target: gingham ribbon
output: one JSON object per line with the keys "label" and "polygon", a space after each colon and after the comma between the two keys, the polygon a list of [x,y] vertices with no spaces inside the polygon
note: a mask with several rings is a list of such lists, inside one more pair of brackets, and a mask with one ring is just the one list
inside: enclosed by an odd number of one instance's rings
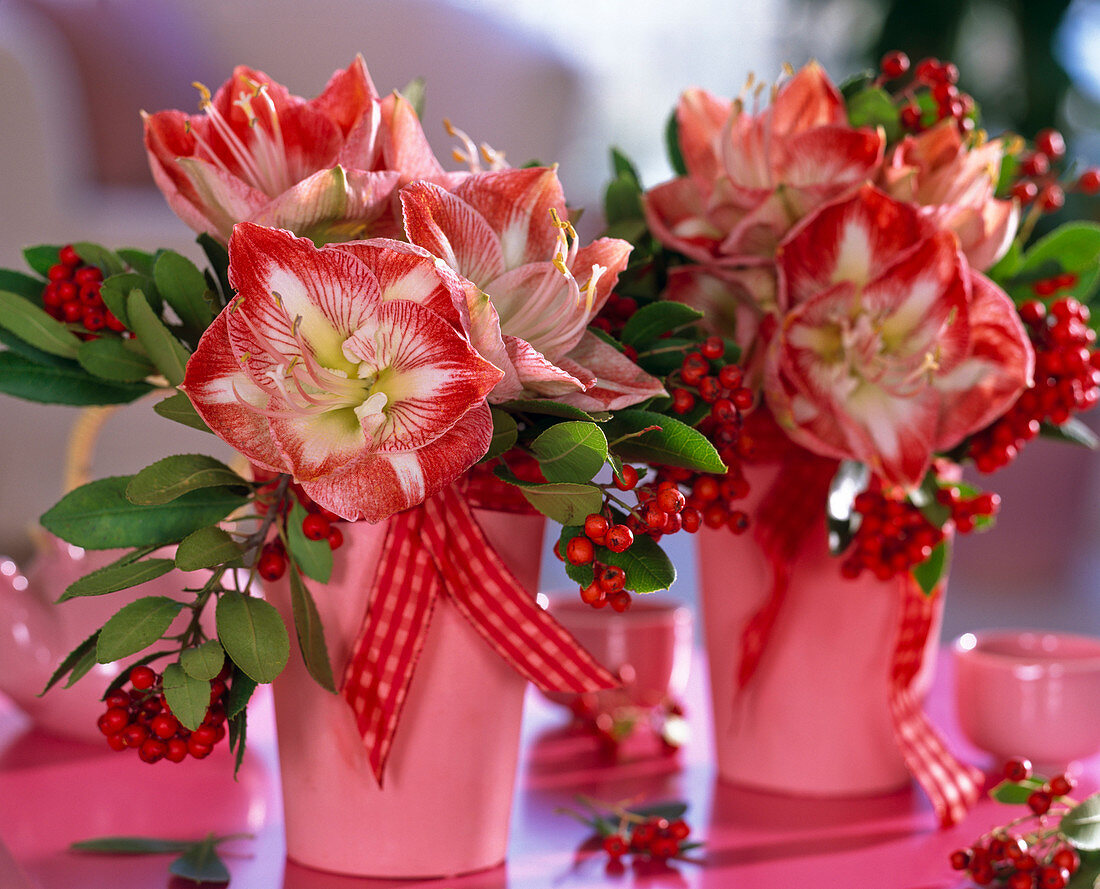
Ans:
{"label": "gingham ribbon", "polygon": [[515,578],[487,540],[466,500],[451,486],[419,506],[394,516],[390,521],[372,586],[364,625],[344,673],[342,693],[353,710],[375,775],[380,784],[407,693],[427,634],[436,598],[443,593],[483,638],[512,667],[543,690],[582,693],[616,687],[620,682],[593,659],[555,619],[543,610]]}
{"label": "gingham ribbon", "polygon": [[920,669],[926,644],[933,625],[934,600],[943,593],[942,585],[927,596],[908,574],[900,580],[902,602],[900,622],[892,660],[889,687],[889,707],[897,744],[910,772],[929,796],[942,827],[949,827],[962,819],[980,796],[983,776],[978,769],[957,759],[946,747],[944,741],[925,715],[919,700],[911,691],[912,683]]}

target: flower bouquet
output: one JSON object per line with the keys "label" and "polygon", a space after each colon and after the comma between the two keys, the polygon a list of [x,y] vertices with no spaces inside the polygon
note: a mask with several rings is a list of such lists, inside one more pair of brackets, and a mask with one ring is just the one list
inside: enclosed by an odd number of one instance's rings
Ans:
{"label": "flower bouquet", "polygon": [[212,432],[241,455],[233,466],[204,454],[166,455],[131,476],[100,479],[73,490],[41,518],[47,531],[79,547],[121,551],[113,562],[69,585],[60,599],[115,594],[180,568],[205,578],[177,595],[142,595],[122,607],[63,660],[48,684],[77,681],[99,662],[126,665],[106,691],[99,726],[110,746],[151,763],[207,757],[226,737],[239,763],[245,749],[247,704],[257,684],[275,681],[290,856],[341,872],[394,876],[447,874],[489,866],[503,859],[524,680],[555,691],[590,692],[617,684],[534,599],[544,516],[566,526],[563,554],[593,607],[628,608],[633,594],[665,589],[676,577],[655,530],[639,520],[638,497],[674,525],[686,501],[674,485],[638,485],[647,462],[715,473],[726,469],[705,434],[659,410],[666,390],[631,357],[659,340],[670,307],[658,304],[629,325],[630,347],[589,325],[608,301],[632,248],[619,237],[579,244],[554,167],[513,168],[457,131],[470,170],[446,173],[428,148],[410,90],[381,97],[358,58],[312,100],[298,98],[260,72],[240,67],[215,94],[200,86],[200,114],[164,111],[145,117],[145,142],[154,178],[181,219],[198,232],[207,268],[171,251],[112,250],[90,242],[27,249],[28,271],[0,271],[0,391],[41,402],[80,405],[118,404],[149,396],[157,418]]}
{"label": "flower bouquet", "polygon": [[[618,154],[606,201],[611,234],[629,238],[637,246],[597,324],[611,335],[625,335],[632,313],[662,302],[680,307],[685,328],[637,357],[641,367],[664,378],[672,412],[713,440],[728,470],[723,474],[659,468],[658,476],[688,491],[682,524],[709,529],[699,538],[720,774],[729,779],[792,793],[845,794],[887,791],[917,776],[946,824],[958,818],[977,794],[977,772],[952,758],[919,709],[930,674],[952,536],[990,526],[1000,498],[961,482],[961,465],[989,474],[1013,460],[1028,440],[1043,434],[1094,446],[1093,435],[1074,416],[1100,399],[1100,361],[1087,305],[1100,275],[1100,225],[1072,221],[1036,239],[1037,224],[1062,207],[1067,190],[1089,195],[1100,191],[1100,172],[1068,164],[1061,134],[1047,129],[1030,141],[1012,135],[989,139],[953,64],[892,53],[874,70],[837,85],[813,62],[771,87],[751,80],[733,101],[696,88],[683,93],[666,133],[675,178],[645,190],[629,162]],[[710,337],[698,349],[693,309]]]}

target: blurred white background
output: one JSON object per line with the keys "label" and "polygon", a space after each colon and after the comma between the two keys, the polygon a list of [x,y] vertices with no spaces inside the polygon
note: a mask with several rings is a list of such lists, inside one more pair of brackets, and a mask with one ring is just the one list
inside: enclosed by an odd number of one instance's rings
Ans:
{"label": "blurred white background", "polygon": [[[786,60],[798,66],[813,54],[840,79],[862,65],[899,5],[882,0],[755,0],[751,3],[725,0],[560,0],[552,4],[530,0],[234,0],[0,0],[0,265],[16,265],[24,244],[92,239],[114,246],[171,247],[198,257],[190,232],[170,213],[151,183],[144,160],[138,109],[197,108],[196,79],[215,89],[238,62],[260,68],[301,96],[316,95],[334,70],[362,51],[380,91],[399,88],[418,75],[427,77],[426,129],[442,159],[451,153],[442,117],[506,153],[511,162],[558,162],[571,204],[590,208],[582,228],[589,237],[599,231],[598,209],[612,144],[635,158],[648,185],[671,175],[664,158],[663,125],[682,88],[697,84],[727,96],[738,92],[749,71],[771,80]],[[945,633],[999,624],[1028,624],[1100,632],[1099,457],[1043,442],[1030,446],[1017,464],[987,482],[1006,499],[1000,527],[986,538],[962,541],[953,573]],[[75,413],[0,397],[0,551],[25,559],[31,550],[28,530],[61,492],[66,436]],[[968,7],[953,38],[966,87],[985,90],[995,123],[1024,102],[1023,65],[1033,54],[1017,15],[1034,4],[939,1],[918,8]],[[1100,94],[1100,6],[1076,0],[1053,41],[1075,81],[1044,117],[1078,129],[1070,148],[1097,158],[1095,100]],[[92,464],[95,475],[130,473],[165,453],[210,449],[211,438],[153,417],[146,403],[124,409],[107,423]],[[691,540],[682,535],[669,542],[683,571],[671,596],[695,601]],[[543,573],[546,588],[568,585],[552,557]],[[1034,0],[1035,9],[1062,11],[1065,1]]]}

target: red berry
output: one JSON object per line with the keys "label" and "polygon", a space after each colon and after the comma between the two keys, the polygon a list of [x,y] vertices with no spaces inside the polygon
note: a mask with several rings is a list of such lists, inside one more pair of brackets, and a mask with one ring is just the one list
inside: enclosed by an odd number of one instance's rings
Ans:
{"label": "red berry", "polygon": [[163,758],[167,752],[167,746],[164,741],[156,738],[149,738],[143,742],[139,750],[139,756],[143,761],[151,764],[156,762]]}
{"label": "red berry", "polygon": [[1065,774],[1061,774],[1051,779],[1049,783],[1049,789],[1052,795],[1056,797],[1063,796],[1071,792],[1076,785],[1076,780]]}
{"label": "red berry", "polygon": [[1005,885],[1009,889],[1033,889],[1033,878],[1030,872],[1017,870],[1009,875],[1006,880]]}
{"label": "red berry", "polygon": [[570,539],[567,544],[566,551],[567,560],[574,565],[581,565],[590,563],[594,557],[594,547],[592,541],[586,537],[577,536]]}
{"label": "red berry", "polygon": [[657,498],[657,505],[664,513],[678,513],[683,509],[686,504],[686,499],[680,490],[674,488],[670,489],[666,488],[658,493]]}
{"label": "red berry", "polygon": [[1061,187],[1057,185],[1052,184],[1044,187],[1039,197],[1040,206],[1044,212],[1051,213],[1061,209],[1065,201],[1064,193]]}
{"label": "red berry", "polygon": [[911,130],[915,130],[920,127],[922,114],[921,110],[919,106],[911,103],[902,108],[900,114],[900,120],[904,128]]}
{"label": "red berry", "polygon": [[910,59],[904,52],[896,51],[892,51],[884,55],[880,64],[880,69],[885,77],[889,79],[894,79],[902,76],[910,69]]}
{"label": "red berry", "polygon": [[128,747],[139,747],[148,737],[148,731],[146,727],[138,723],[131,723],[124,728],[120,734]]}
{"label": "red berry", "polygon": [[131,685],[136,689],[141,690],[146,690],[152,687],[158,678],[156,672],[149,667],[144,665],[140,665],[133,668],[130,672],[129,677]]}
{"label": "red berry", "polygon": [[915,72],[916,79],[929,84],[934,84],[940,80],[940,61],[932,56],[921,60],[917,65]]}
{"label": "red berry", "polygon": [[1034,182],[1017,182],[1011,189],[1011,195],[1022,203],[1029,203],[1036,199],[1038,195],[1038,187]]}
{"label": "red berry", "polygon": [[720,337],[712,336],[706,339],[702,345],[700,351],[705,358],[713,360],[721,358],[725,351],[725,343]]}
{"label": "red berry", "polygon": [[180,738],[174,737],[167,740],[165,758],[172,762],[178,763],[183,761],[186,757],[188,752],[187,742]]}
{"label": "red berry", "polygon": [[702,518],[698,510],[692,507],[688,506],[681,512],[680,516],[683,530],[689,533],[696,533],[699,529]]}
{"label": "red berry", "polygon": [[1097,194],[1100,190],[1100,169],[1096,168],[1091,168],[1084,171],[1077,180],[1077,188],[1083,193],[1089,195]]}
{"label": "red berry", "polygon": [[1023,176],[1028,177],[1041,177],[1048,173],[1050,169],[1050,160],[1048,156],[1041,152],[1037,152],[1024,156],[1020,163],[1020,171]]}
{"label": "red berry", "polygon": [[121,733],[110,735],[106,738],[109,747],[116,751],[121,751],[127,749],[126,741]]}
{"label": "red berry", "polygon": [[594,581],[587,586],[580,588],[580,598],[586,604],[594,606],[606,599],[606,594],[599,582]]}
{"label": "red berry", "polygon": [[343,544],[344,540],[342,531],[334,525],[331,525],[327,535],[327,541],[330,547],[330,550],[336,550]]}
{"label": "red berry", "polygon": [[62,305],[62,317],[65,322],[70,323],[77,323],[82,319],[83,313],[83,306],[77,301],[72,301]]}
{"label": "red berry", "polygon": [[605,538],[607,532],[610,527],[610,523],[605,516],[598,514],[591,514],[585,517],[584,528],[585,534],[595,542],[602,544]]}
{"label": "red berry", "polygon": [[1050,865],[1041,869],[1038,873],[1038,886],[1042,889],[1064,889],[1069,880],[1070,874],[1066,869],[1054,865]]}
{"label": "red berry", "polygon": [[951,867],[955,870],[965,870],[970,866],[971,856],[969,850],[958,849],[951,853],[950,860]]}
{"label": "red berry", "polygon": [[638,473],[636,469],[629,464],[623,464],[621,475],[613,475],[613,483],[616,488],[622,491],[628,491],[633,489],[636,485],[638,481]]}
{"label": "red berry", "polygon": [[265,549],[257,563],[257,571],[263,579],[272,582],[279,580],[285,573],[287,565],[286,558],[279,549]]}
{"label": "red berry", "polygon": [[129,710],[118,707],[110,707],[99,719],[97,724],[101,731],[106,735],[115,735],[124,729],[130,723]]}
{"label": "red berry", "polygon": [[92,266],[85,266],[75,270],[73,275],[73,279],[77,285],[94,284],[102,281],[102,272],[98,267]]}
{"label": "red berry", "polygon": [[633,545],[634,539],[634,535],[630,528],[625,525],[617,524],[609,528],[606,537],[606,545],[609,550],[616,553],[621,553],[628,549]]}
{"label": "red berry", "polygon": [[668,830],[669,835],[675,839],[681,841],[687,838],[690,834],[690,827],[684,820],[677,820],[670,824]]}
{"label": "red berry", "polygon": [[129,695],[121,690],[117,690],[108,695],[104,702],[108,708],[114,708],[119,707],[125,709],[129,707],[130,701]]}
{"label": "red berry", "polygon": [[624,569],[618,566],[606,566],[600,574],[598,582],[601,589],[608,594],[616,593],[624,589],[626,577]]}
{"label": "red berry", "polygon": [[678,387],[672,391],[673,402],[672,407],[676,413],[683,414],[691,410],[695,404],[695,397],[689,390]]}
{"label": "red berry", "polygon": [[59,261],[66,266],[74,267],[80,265],[82,261],[72,245],[64,245],[59,252]]}
{"label": "red berry", "polygon": [[1058,159],[1065,155],[1066,148],[1063,136],[1058,130],[1048,128],[1040,131],[1035,138],[1035,143],[1037,150],[1052,158]]}
{"label": "red berry", "polygon": [[743,379],[743,373],[740,367],[734,364],[727,364],[719,371],[718,376],[719,382],[724,388],[732,390],[740,387]]}
{"label": "red berry", "polygon": [[179,722],[174,716],[162,713],[154,717],[150,723],[150,729],[158,738],[166,740],[172,738],[177,732],[179,728]]}
{"label": "red berry", "polygon": [[614,610],[621,613],[629,609],[632,601],[630,594],[624,590],[608,595],[608,601]]}
{"label": "red berry", "polygon": [[105,315],[101,310],[94,308],[87,308],[82,315],[82,323],[87,330],[94,333],[100,331],[105,327],[106,323]]}
{"label": "red berry", "polygon": [[211,745],[203,744],[195,740],[194,733],[187,741],[187,748],[190,755],[197,759],[202,759],[211,753],[213,749]]}
{"label": "red berry", "polygon": [[314,513],[306,516],[302,522],[302,531],[305,537],[311,540],[318,541],[327,538],[330,528],[330,524],[327,518],[319,514]]}
{"label": "red berry", "polygon": [[621,858],[629,850],[629,846],[624,837],[620,835],[616,834],[605,837],[602,842],[602,847],[605,852],[614,859]]}
{"label": "red berry", "polygon": [[1038,790],[1031,793],[1027,799],[1027,804],[1034,814],[1039,815],[1043,815],[1050,809],[1052,802],[1052,796],[1048,791]]}
{"label": "red berry", "polygon": [[1080,858],[1076,850],[1069,846],[1063,844],[1056,849],[1050,860],[1052,865],[1066,870],[1070,874],[1075,873],[1080,866]]}
{"label": "red berry", "polygon": [[1032,763],[1027,759],[1014,759],[1006,762],[1003,771],[1004,776],[1007,780],[1015,782],[1026,780],[1032,774]]}

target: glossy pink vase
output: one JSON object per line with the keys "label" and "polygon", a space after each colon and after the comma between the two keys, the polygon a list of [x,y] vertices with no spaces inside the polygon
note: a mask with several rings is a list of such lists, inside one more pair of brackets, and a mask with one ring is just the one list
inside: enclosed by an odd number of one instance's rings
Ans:
{"label": "glossy pink vase", "polygon": [[[888,704],[889,678],[902,601],[897,581],[881,582],[866,572],[857,580],[844,579],[839,572],[840,560],[828,555],[823,514],[805,538],[791,567],[790,583],[753,676],[738,690],[742,630],[769,598],[773,570],[751,531],[737,537],[726,529],[702,529],[698,539],[704,629],[709,665],[718,774],[722,780],[774,792],[811,796],[848,796],[886,793],[907,785],[911,778],[895,742]],[[913,689],[922,695],[930,684],[943,606],[939,607]],[[774,476],[774,469],[745,468],[752,490],[743,507],[751,516]]]}
{"label": "glossy pink vase", "polygon": [[[308,674],[294,644],[289,665],[273,685],[284,799],[288,856],[298,863],[321,870],[372,877],[442,877],[489,868],[505,860],[526,681],[498,656],[446,599],[440,595],[397,731],[381,789],[376,782],[351,710],[343,698],[323,691]],[[324,626],[329,653],[338,683],[364,619],[369,590],[385,533],[385,524],[344,526],[345,544],[337,553],[330,584],[309,583]],[[475,510],[476,517],[503,560],[533,596],[538,582],[544,520],[540,517]],[[267,585],[267,595],[290,626],[291,612],[287,582]]]}

